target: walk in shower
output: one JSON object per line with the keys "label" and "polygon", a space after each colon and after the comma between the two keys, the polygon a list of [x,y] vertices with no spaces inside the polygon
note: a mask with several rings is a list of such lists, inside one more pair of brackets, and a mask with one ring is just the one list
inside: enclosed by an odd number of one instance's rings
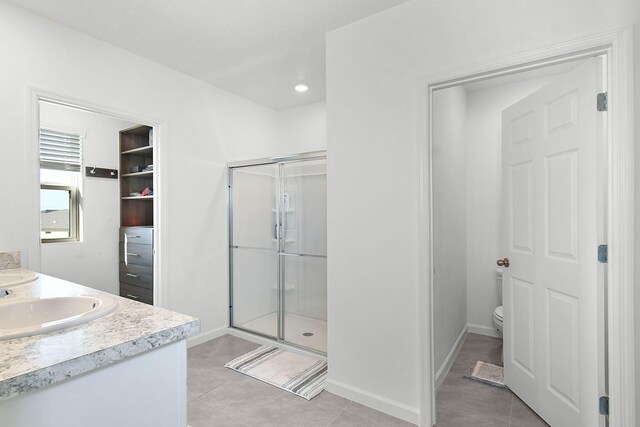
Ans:
{"label": "walk in shower", "polygon": [[283,158],[236,162],[229,165],[229,234],[230,326],[326,354],[326,315],[327,311],[326,272],[326,154],[321,151]]}

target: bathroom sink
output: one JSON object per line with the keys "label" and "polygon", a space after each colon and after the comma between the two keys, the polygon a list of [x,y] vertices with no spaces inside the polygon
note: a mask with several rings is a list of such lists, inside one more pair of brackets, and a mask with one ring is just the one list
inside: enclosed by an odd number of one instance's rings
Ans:
{"label": "bathroom sink", "polygon": [[80,295],[81,296],[20,299],[8,302],[0,301],[0,340],[10,339],[46,333],[74,326],[94,320],[111,312],[115,309],[117,302],[115,298],[107,295],[93,296]]}
{"label": "bathroom sink", "polygon": [[0,287],[4,287],[20,285],[28,283],[33,281],[37,279],[38,275],[36,273],[29,270],[21,269],[11,269],[7,270],[0,270]]}

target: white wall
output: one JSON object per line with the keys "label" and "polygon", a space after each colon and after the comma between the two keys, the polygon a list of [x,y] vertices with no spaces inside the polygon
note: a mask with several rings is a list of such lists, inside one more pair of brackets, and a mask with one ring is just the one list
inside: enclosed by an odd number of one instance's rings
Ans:
{"label": "white wall", "polygon": [[467,138],[466,132],[467,114],[467,95],[463,86],[437,91],[434,97],[433,160],[433,206],[434,288],[433,299],[434,313],[435,371],[439,372],[445,363],[447,357],[467,324],[467,271],[464,267],[467,263]]}
{"label": "white wall", "polygon": [[277,112],[278,128],[278,155],[294,154],[311,151],[322,150],[326,150],[326,103],[322,101],[294,108],[283,110]]}
{"label": "white wall", "polygon": [[[418,407],[418,324],[417,301],[418,292],[417,225],[418,187],[417,152],[418,107],[424,92],[417,88],[417,77],[535,49],[640,22],[640,1],[620,0],[606,3],[596,0],[544,0],[533,2],[503,0],[434,2],[414,0],[331,32],[327,36],[328,207],[329,297],[329,353],[331,368],[328,380],[343,382],[360,391],[359,400],[367,394],[380,405],[392,405],[399,411],[414,413]],[[640,87],[640,32],[636,32],[636,92]]]}
{"label": "white wall", "polygon": [[326,148],[325,113],[324,102],[279,112],[240,97],[0,1],[0,46],[6,66],[0,67],[0,113],[4,119],[0,123],[0,182],[16,184],[3,186],[3,205],[10,201],[12,209],[0,209],[0,250],[21,250],[24,264],[40,270],[39,254],[29,252],[27,203],[33,191],[28,185],[36,158],[27,158],[32,123],[29,91],[33,88],[161,123],[163,132],[159,150],[163,159],[158,172],[160,180],[161,240],[167,243],[161,248],[161,276],[166,287],[163,297],[165,307],[201,318],[203,336],[228,325],[227,201],[226,162],[322,149]]}
{"label": "white wall", "polygon": [[271,156],[277,152],[276,138],[277,124],[274,111],[62,26],[0,1],[0,47],[4,64],[0,69],[0,136],[0,180],[3,194],[0,215],[0,249],[22,250],[24,264],[39,269],[37,253],[29,253],[27,202],[35,190],[26,186],[34,177],[26,172],[37,163],[36,156],[28,160],[26,147],[31,141],[27,131],[32,127],[29,88],[36,88],[162,122],[163,133],[159,148],[162,158],[158,171],[161,182],[159,200],[162,213],[160,239],[168,243],[161,248],[161,274],[166,288],[164,303],[168,308],[199,317],[205,334],[228,325],[226,193],[226,160]]}
{"label": "white wall", "polygon": [[502,111],[516,102],[546,85],[553,78],[548,77],[507,84],[485,89],[468,91],[466,132],[467,138],[467,245],[467,314],[470,332],[490,334],[496,333],[493,318],[494,309],[500,304],[496,281],[496,260],[505,256],[500,252],[503,229],[501,225],[502,205]]}
{"label": "white wall", "polygon": [[[118,249],[120,216],[119,201],[119,180],[85,177],[84,167],[80,173],[82,182],[81,188],[82,238],[79,242],[41,244],[41,272],[115,294],[119,294],[119,262]],[[41,127],[77,131],[85,135],[82,148],[83,166],[94,166],[105,168],[118,168],[119,131],[135,125],[133,123],[106,116],[46,103],[41,103],[40,116]]]}

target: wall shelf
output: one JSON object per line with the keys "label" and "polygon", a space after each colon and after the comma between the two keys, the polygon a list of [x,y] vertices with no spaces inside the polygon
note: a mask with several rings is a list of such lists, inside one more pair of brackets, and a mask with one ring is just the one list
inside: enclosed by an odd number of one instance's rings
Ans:
{"label": "wall shelf", "polygon": [[121,152],[122,155],[152,155],[153,147],[153,145],[146,145],[148,146],[144,146],[132,149],[126,150]]}
{"label": "wall shelf", "polygon": [[127,196],[120,198],[123,200],[150,200],[154,198],[153,194],[149,196]]}
{"label": "wall shelf", "polygon": [[153,175],[153,171],[143,171],[141,172],[137,172],[121,174],[121,177],[149,177]]}

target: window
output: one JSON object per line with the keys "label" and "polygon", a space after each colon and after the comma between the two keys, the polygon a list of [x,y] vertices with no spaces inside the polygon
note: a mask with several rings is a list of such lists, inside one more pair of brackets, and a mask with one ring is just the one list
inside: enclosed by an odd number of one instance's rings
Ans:
{"label": "window", "polygon": [[41,217],[41,241],[45,243],[79,241],[80,234],[79,225],[79,186],[81,182],[82,148],[82,135],[45,129],[40,129],[40,162],[41,188],[40,195]]}
{"label": "window", "polygon": [[41,184],[41,238],[43,242],[78,241],[78,189],[74,186],[67,186],[55,184]]}

